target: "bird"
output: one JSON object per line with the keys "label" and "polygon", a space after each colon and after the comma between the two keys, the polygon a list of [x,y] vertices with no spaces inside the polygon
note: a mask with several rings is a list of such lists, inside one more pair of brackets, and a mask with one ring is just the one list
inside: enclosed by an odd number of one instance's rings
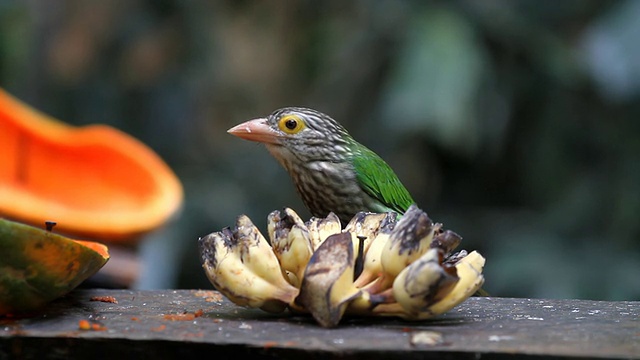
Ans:
{"label": "bird", "polygon": [[400,217],[415,201],[389,165],[377,154],[354,139],[341,124],[326,114],[309,108],[299,107],[285,107],[276,110],[266,117],[246,121],[229,129],[228,133],[243,139],[264,144],[269,152],[284,168],[290,176],[306,208],[316,217],[325,217],[331,212],[337,215],[343,224],[347,224],[358,212],[396,212]]}

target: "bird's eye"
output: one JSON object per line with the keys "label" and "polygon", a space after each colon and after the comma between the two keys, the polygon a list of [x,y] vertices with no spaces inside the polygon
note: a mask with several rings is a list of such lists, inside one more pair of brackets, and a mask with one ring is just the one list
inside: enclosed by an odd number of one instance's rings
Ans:
{"label": "bird's eye", "polygon": [[285,127],[290,130],[294,130],[298,125],[297,121],[293,119],[288,119],[285,123]]}
{"label": "bird's eye", "polygon": [[299,116],[295,115],[288,115],[281,118],[278,123],[280,130],[288,134],[295,134],[304,129],[305,125],[303,120]]}

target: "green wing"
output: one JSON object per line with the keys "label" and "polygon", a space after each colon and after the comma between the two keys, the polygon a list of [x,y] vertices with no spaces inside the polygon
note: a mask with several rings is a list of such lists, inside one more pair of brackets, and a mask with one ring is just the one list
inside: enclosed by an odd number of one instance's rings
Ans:
{"label": "green wing", "polygon": [[385,161],[372,151],[358,143],[358,148],[354,153],[352,161],[356,174],[357,180],[364,191],[370,196],[377,200],[383,205],[399,213],[403,214],[414,201],[409,193],[400,181],[394,172]]}

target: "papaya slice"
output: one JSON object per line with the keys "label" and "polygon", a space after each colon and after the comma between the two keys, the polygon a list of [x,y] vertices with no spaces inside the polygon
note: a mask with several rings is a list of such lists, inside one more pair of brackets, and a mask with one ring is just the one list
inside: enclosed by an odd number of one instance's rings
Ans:
{"label": "papaya slice", "polygon": [[45,220],[54,219],[58,224],[57,230],[72,236],[88,237],[108,241],[134,242],[142,234],[161,226],[180,209],[183,199],[183,190],[179,179],[164,161],[146,145],[127,134],[109,126],[98,124],[79,127],[71,126],[38,111],[27,105],[0,89],[0,180],[0,216],[35,225],[42,224]]}
{"label": "papaya slice", "polygon": [[13,314],[37,310],[49,302],[71,291],[105,265],[109,258],[108,247],[97,242],[74,240],[58,234],[31,226],[0,218],[0,315]]}

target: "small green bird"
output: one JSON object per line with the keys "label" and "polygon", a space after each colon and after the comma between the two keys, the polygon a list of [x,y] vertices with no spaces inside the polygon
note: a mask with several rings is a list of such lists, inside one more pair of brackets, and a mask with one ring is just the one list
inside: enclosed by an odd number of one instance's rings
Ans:
{"label": "small green bird", "polygon": [[263,143],[271,153],[289,173],[302,200],[313,216],[324,217],[330,212],[334,212],[345,225],[358,211],[381,212],[394,211],[402,215],[414,201],[391,168],[376,154],[352,138],[343,126],[327,115],[311,109],[296,107],[287,107],[275,111],[267,117],[247,121],[228,130],[229,133],[244,139]]}

